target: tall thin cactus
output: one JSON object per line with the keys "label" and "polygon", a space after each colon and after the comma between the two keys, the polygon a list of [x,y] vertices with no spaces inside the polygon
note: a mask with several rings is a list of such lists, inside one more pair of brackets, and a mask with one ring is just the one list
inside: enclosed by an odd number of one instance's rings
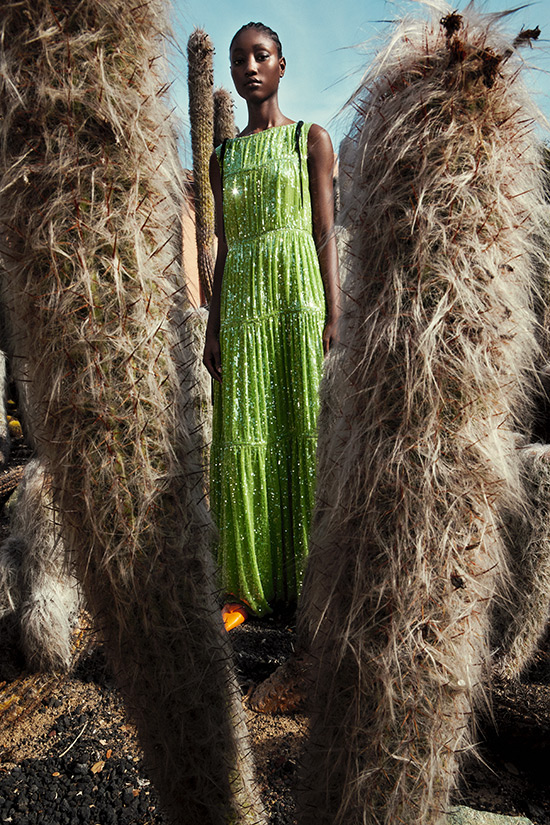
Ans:
{"label": "tall thin cactus", "polygon": [[11,352],[25,364],[33,439],[52,481],[52,496],[61,520],[61,532],[129,710],[136,721],[146,757],[166,811],[174,822],[246,823],[260,819],[250,775],[239,699],[229,663],[229,653],[213,591],[214,581],[210,552],[210,521],[202,497],[200,461],[192,434],[195,424],[192,404],[182,397],[176,372],[180,343],[175,323],[181,316],[179,270],[180,171],[159,72],[166,21],[162,1],[152,0],[136,5],[125,0],[7,0],[0,9],[0,221],[0,287]]}
{"label": "tall thin cactus", "polygon": [[237,132],[234,115],[234,107],[233,100],[229,91],[222,86],[214,90],[213,104],[214,102],[214,128],[213,139],[214,147],[218,146],[226,139],[230,139],[234,138]]}
{"label": "tall thin cactus", "polygon": [[494,15],[481,16],[470,4],[462,16],[445,3],[435,2],[432,22],[407,18],[397,28],[362,83],[353,103],[356,113],[346,152],[350,186],[342,192],[349,242],[342,342],[324,390],[329,403],[320,422],[318,500],[303,594],[303,623],[317,669],[312,725],[305,767],[300,825],[433,825],[444,822],[460,753],[470,745],[469,729],[473,707],[481,700],[488,667],[489,605],[507,565],[499,519],[504,508],[517,512],[524,502],[516,435],[528,421],[536,347],[533,297],[540,270],[548,274],[548,262],[535,237],[548,235],[542,192],[541,160],[529,101],[518,77],[521,62]]}
{"label": "tall thin cactus", "polygon": [[211,40],[207,33],[197,28],[191,35],[188,42],[188,66],[189,110],[191,125],[195,202],[195,220],[199,277],[205,299],[209,302],[212,290],[213,270],[213,247],[215,239],[214,212],[214,202],[209,180],[209,164],[213,146],[214,136],[213,65],[214,48]]}

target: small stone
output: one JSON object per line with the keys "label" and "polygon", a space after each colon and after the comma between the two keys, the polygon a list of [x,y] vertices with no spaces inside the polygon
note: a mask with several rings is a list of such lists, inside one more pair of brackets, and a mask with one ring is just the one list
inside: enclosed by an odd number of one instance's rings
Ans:
{"label": "small stone", "polygon": [[22,812],[27,812],[28,806],[28,801],[27,797],[23,794],[19,797],[17,804],[17,809]]}
{"label": "small stone", "polygon": [[91,810],[89,806],[81,806],[78,811],[81,822],[86,823],[90,821],[91,815]]}
{"label": "small stone", "polygon": [[133,789],[131,788],[126,788],[123,792],[122,796],[122,800],[124,805],[128,805],[132,802],[134,798]]}
{"label": "small stone", "polygon": [[448,825],[533,825],[532,821],[524,817],[507,816],[486,812],[476,810],[462,806],[459,806],[452,809],[448,815]]}

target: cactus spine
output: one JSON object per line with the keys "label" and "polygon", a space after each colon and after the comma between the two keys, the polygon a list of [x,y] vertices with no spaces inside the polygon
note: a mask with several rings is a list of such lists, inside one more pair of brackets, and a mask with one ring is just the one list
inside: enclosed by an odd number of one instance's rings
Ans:
{"label": "cactus spine", "polygon": [[166,27],[163,3],[155,0],[136,5],[123,0],[71,0],[53,5],[47,0],[4,2],[0,12],[1,53],[0,138],[1,292],[10,335],[9,350],[25,362],[34,441],[52,481],[52,497],[61,519],[61,532],[129,710],[136,722],[150,770],[171,821],[221,824],[259,821],[243,735],[240,704],[231,674],[228,649],[213,592],[213,574],[209,552],[210,524],[204,503],[200,503],[201,472],[191,438],[193,406],[181,397],[176,371],[178,336],[171,318],[179,313],[179,167],[158,69],[163,48],[160,32]]}
{"label": "cactus spine", "polygon": [[468,726],[486,674],[489,604],[506,566],[499,521],[503,506],[517,512],[524,503],[515,433],[529,418],[530,379],[537,350],[532,306],[538,267],[548,272],[548,260],[537,260],[536,234],[549,234],[543,219],[540,151],[533,133],[531,109],[518,76],[518,55],[499,29],[495,16],[483,16],[470,6],[461,17],[445,3],[435,3],[432,23],[406,18],[376,60],[352,103],[357,112],[347,145],[350,187],[342,196],[349,242],[342,341],[325,388],[334,424],[320,431],[317,507],[302,602],[304,631],[318,665],[300,825],[433,825],[444,822],[459,752],[470,745]]}
{"label": "cactus spine", "polygon": [[206,301],[209,302],[212,290],[213,270],[213,247],[215,238],[214,215],[214,203],[209,178],[209,164],[213,146],[214,136],[213,67],[213,58],[214,48],[210,38],[202,29],[196,29],[191,35],[188,42],[188,64],[189,110],[191,125],[195,202],[195,220],[199,277]]}

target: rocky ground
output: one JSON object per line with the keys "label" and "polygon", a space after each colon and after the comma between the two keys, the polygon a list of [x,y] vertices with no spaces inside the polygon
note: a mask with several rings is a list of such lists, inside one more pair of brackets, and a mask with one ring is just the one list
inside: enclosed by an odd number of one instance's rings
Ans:
{"label": "rocky ground", "polygon": [[[105,663],[101,647],[84,633],[79,641],[80,652],[75,671],[67,677],[29,675],[22,671],[14,641],[4,632],[2,651],[3,670],[0,674],[0,706],[3,721],[0,737],[0,821],[22,825],[117,825],[121,823],[156,825],[165,824],[155,792],[146,774],[136,736]],[[543,666],[525,683],[495,685],[493,722],[486,721],[480,733],[480,759],[466,763],[455,801],[482,810],[529,817],[535,825],[550,825],[550,783],[548,775],[550,748],[550,687],[543,683]],[[247,712],[257,767],[259,784],[272,825],[292,825],[295,813],[294,790],[307,723],[305,716],[271,717]],[[239,677],[243,690],[266,676],[291,652],[294,636],[291,624],[271,621],[249,622],[231,633]]]}

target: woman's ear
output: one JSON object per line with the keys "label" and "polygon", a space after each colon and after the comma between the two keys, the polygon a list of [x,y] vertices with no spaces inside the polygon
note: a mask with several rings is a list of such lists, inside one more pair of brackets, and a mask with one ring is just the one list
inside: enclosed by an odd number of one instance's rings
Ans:
{"label": "woman's ear", "polygon": [[280,79],[284,76],[286,68],[286,60],[283,56],[279,59],[280,73]]}

